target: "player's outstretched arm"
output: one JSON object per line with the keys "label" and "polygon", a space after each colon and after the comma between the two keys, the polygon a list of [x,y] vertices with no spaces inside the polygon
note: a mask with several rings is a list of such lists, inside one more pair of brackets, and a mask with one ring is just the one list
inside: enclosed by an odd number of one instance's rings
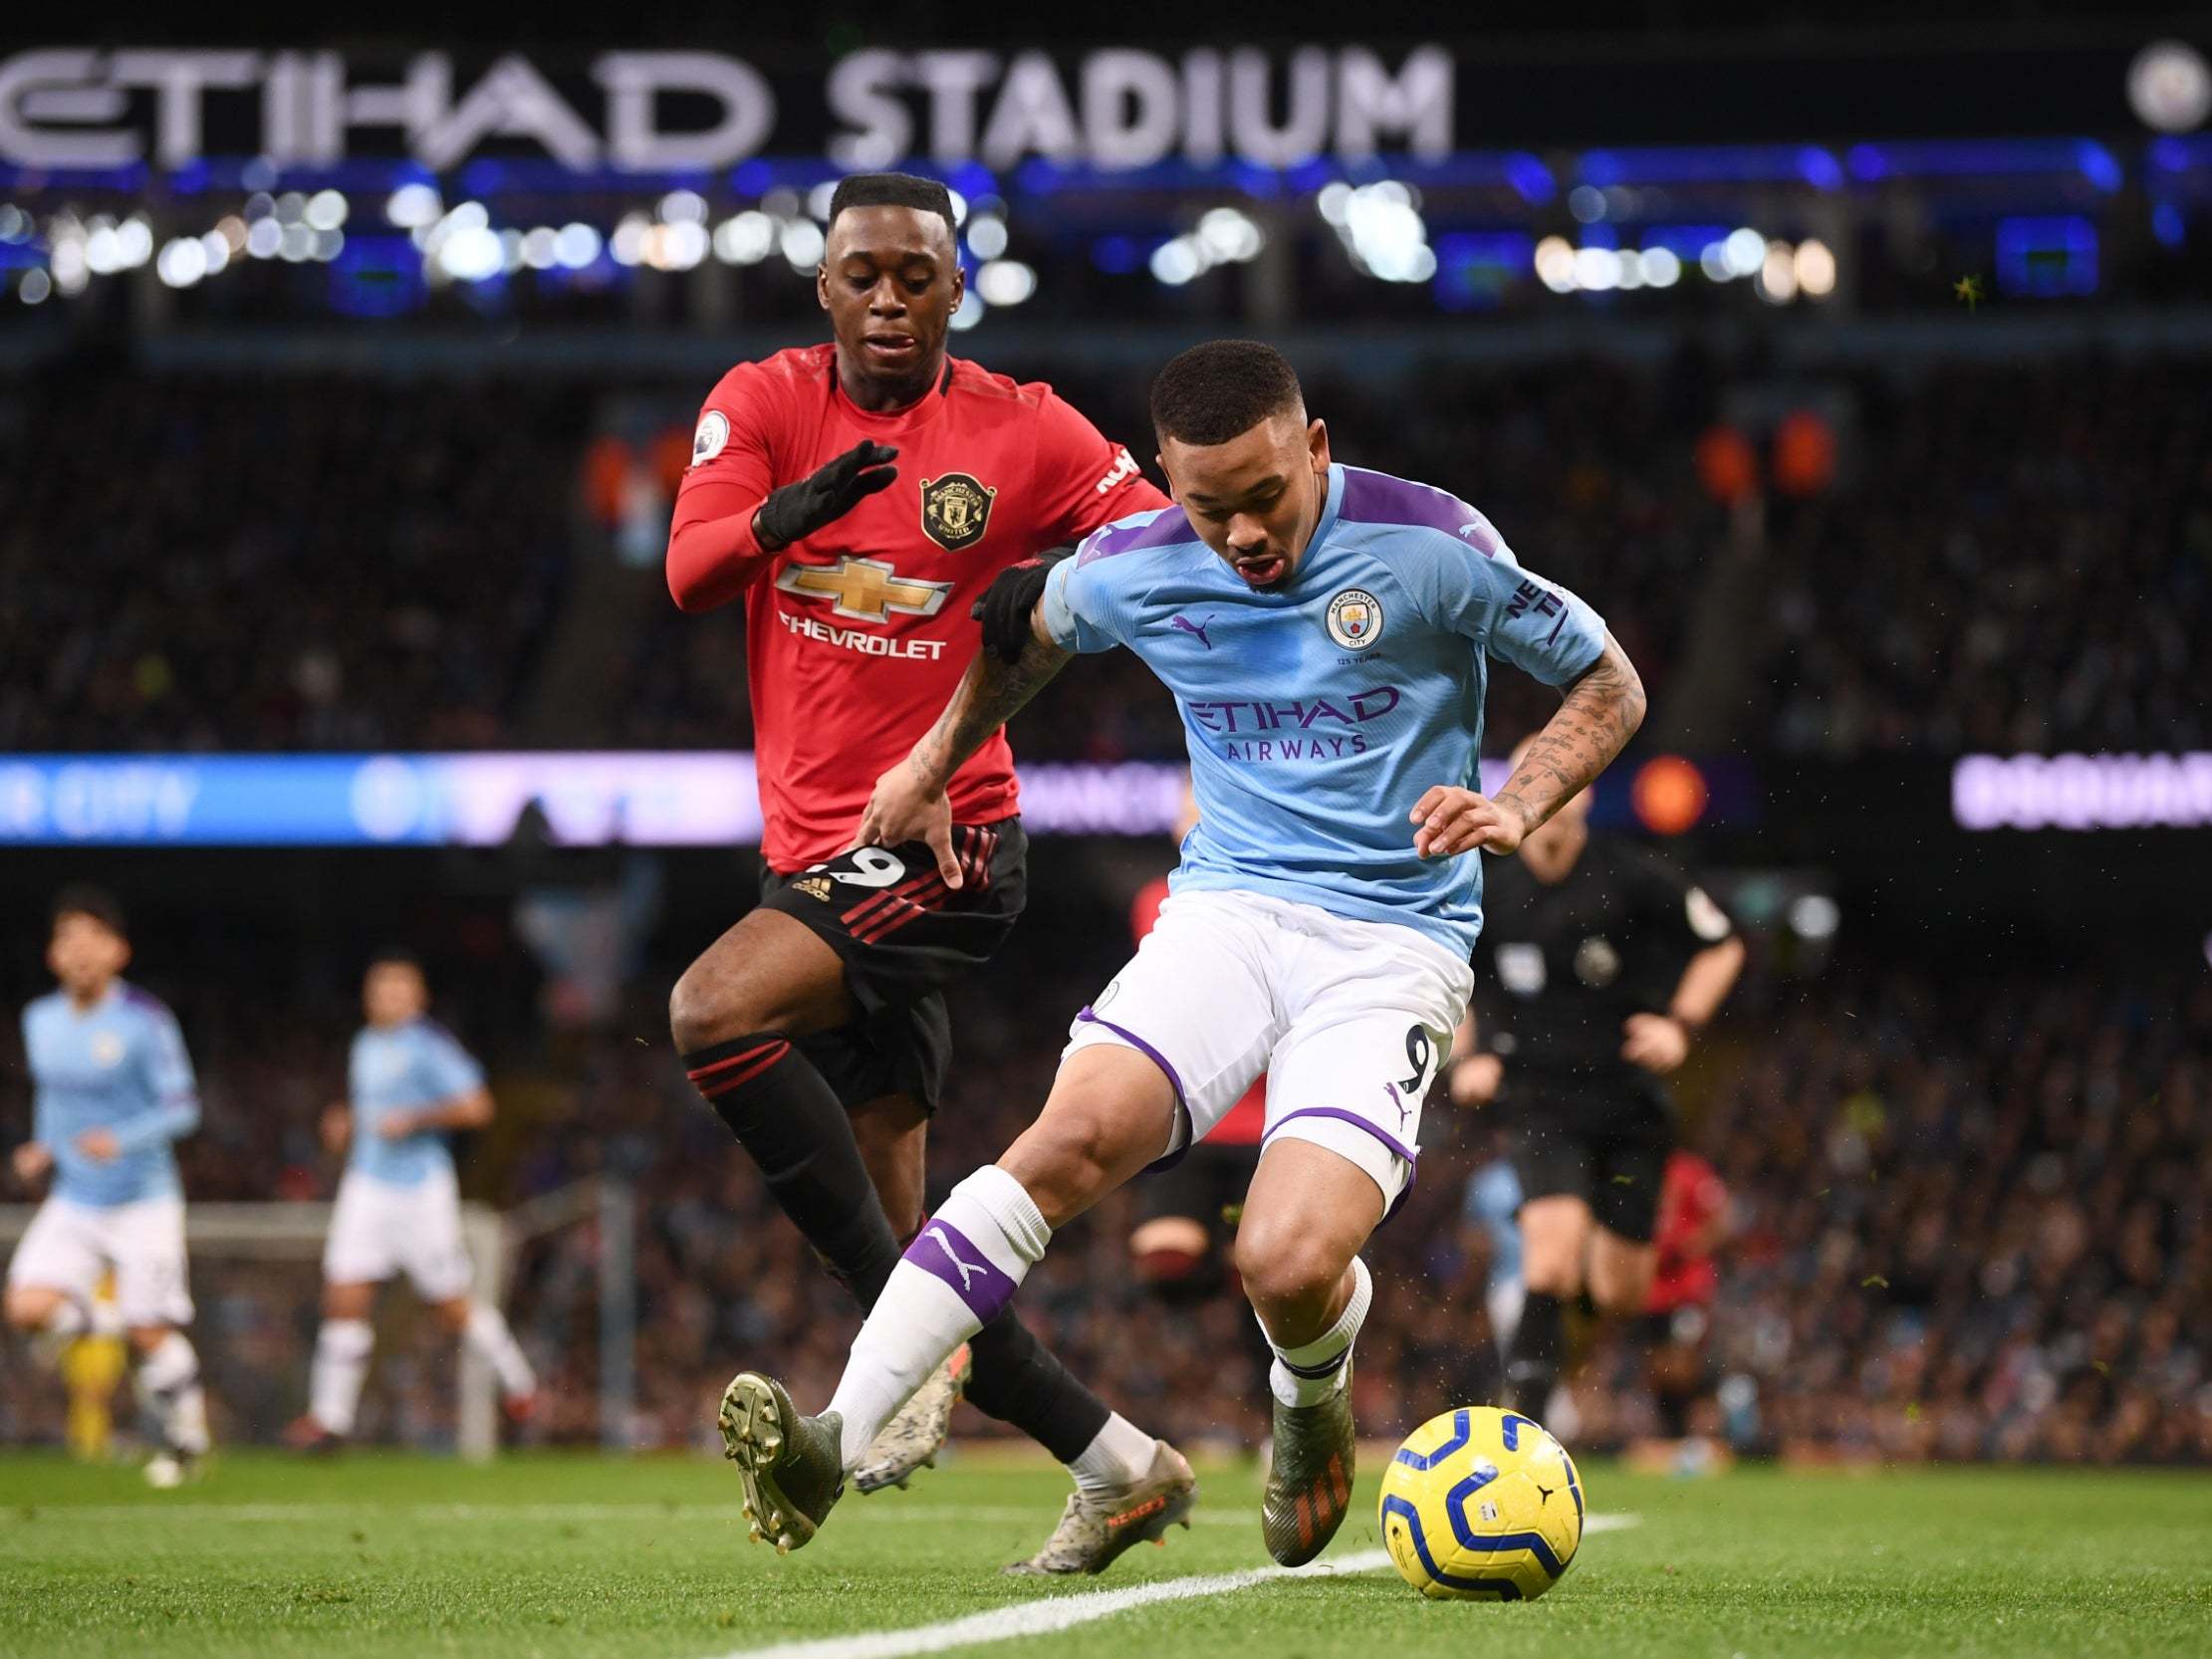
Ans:
{"label": "player's outstretched arm", "polygon": [[1641,724],[1647,703],[1639,675],[1608,630],[1598,660],[1566,688],[1561,708],[1537,735],[1508,782],[1494,799],[1456,786],[1433,786],[1412,809],[1408,819],[1417,826],[1414,848],[1421,857],[1448,856],[1483,846],[1500,855],[1516,851],[1525,835],[1547,822],[1565,803],[1590,784],[1617,756]]}
{"label": "player's outstretched arm", "polygon": [[1046,635],[1039,606],[1032,611],[1030,640],[1018,659],[1010,663],[987,649],[971,662],[944,712],[903,761],[879,778],[860,822],[854,845],[893,846],[918,839],[931,845],[947,887],[957,889],[964,883],[959,864],[951,849],[948,784],[961,765],[1060,671],[1073,655]]}

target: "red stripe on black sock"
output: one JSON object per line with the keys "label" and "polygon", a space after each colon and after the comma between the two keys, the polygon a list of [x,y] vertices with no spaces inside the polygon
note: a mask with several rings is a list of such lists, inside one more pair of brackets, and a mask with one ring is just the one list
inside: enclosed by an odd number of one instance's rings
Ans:
{"label": "red stripe on black sock", "polygon": [[687,1072],[688,1078],[697,1083],[751,1061],[771,1050],[782,1051],[788,1050],[788,1042],[778,1039]]}
{"label": "red stripe on black sock", "polygon": [[784,1060],[791,1050],[788,1042],[779,1041],[760,1051],[754,1051],[760,1057],[751,1065],[726,1077],[715,1078],[711,1083],[697,1083],[700,1093],[711,1101],[742,1086]]}

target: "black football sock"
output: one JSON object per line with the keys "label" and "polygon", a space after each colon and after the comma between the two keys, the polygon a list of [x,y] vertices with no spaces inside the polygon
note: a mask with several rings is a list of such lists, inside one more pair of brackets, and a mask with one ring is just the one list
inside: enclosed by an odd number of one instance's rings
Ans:
{"label": "black football sock", "polygon": [[1502,1403],[1506,1409],[1534,1418],[1545,1409],[1560,1374],[1564,1334],[1564,1308],[1558,1297],[1532,1291],[1528,1295],[1506,1358]]}
{"label": "black football sock", "polygon": [[901,1251],[866,1170],[846,1111],[823,1075],[785,1037],[760,1032],[682,1057],[689,1078],[754,1159],[779,1206],[865,1310],[872,1308]]}
{"label": "black football sock", "polygon": [[1073,1463],[1095,1440],[1110,1416],[1108,1408],[1007,1308],[990,1321],[970,1341],[973,1369],[965,1397],[980,1410],[1025,1432],[1064,1464]]}

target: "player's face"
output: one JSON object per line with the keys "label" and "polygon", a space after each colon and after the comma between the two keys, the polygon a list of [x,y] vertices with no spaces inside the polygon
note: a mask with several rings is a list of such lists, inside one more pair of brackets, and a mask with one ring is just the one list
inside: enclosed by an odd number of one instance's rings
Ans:
{"label": "player's face", "polygon": [[420,1016],[427,1007],[427,989],[419,970],[405,963],[380,963],[371,967],[365,980],[364,1003],[366,1016],[371,1025],[386,1027],[401,1025]]}
{"label": "player's face", "polygon": [[99,919],[80,913],[65,913],[56,920],[47,955],[48,967],[67,992],[76,997],[97,997],[126,966],[130,956],[128,942]]}
{"label": "player's face", "polygon": [[818,278],[819,303],[830,313],[839,353],[841,378],[850,396],[866,408],[888,408],[914,400],[940,372],[950,317],[964,295],[964,280],[947,222],[935,212],[896,206],[847,208],[832,226]]}
{"label": "player's face", "polygon": [[1242,581],[1259,590],[1288,583],[1319,521],[1326,498],[1330,451],[1325,424],[1298,408],[1258,424],[1226,443],[1198,446],[1163,437],[1158,459],[1176,500],[1205,544],[1230,564]]}

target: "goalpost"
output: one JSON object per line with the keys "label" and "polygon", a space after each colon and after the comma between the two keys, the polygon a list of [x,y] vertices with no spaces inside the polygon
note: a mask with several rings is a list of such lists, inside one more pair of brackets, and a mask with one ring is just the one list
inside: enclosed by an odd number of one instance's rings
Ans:
{"label": "goalpost", "polygon": [[[306,1298],[320,1298],[320,1266],[333,1206],[323,1202],[194,1203],[187,1199],[187,1239],[198,1308],[194,1334],[212,1394],[222,1395],[226,1379],[246,1387],[274,1382],[249,1353],[235,1368],[225,1347],[230,1321],[245,1325],[247,1345],[259,1349],[252,1312],[236,1303],[269,1304],[296,1315]],[[461,1205],[462,1233],[474,1267],[471,1297],[503,1307],[515,1254],[533,1242],[580,1224],[597,1223],[598,1417],[603,1448],[623,1451],[634,1400],[634,1201],[626,1182],[587,1178],[535,1197],[503,1215],[482,1202]],[[455,1380],[454,1445],[464,1460],[487,1461],[497,1453],[499,1412],[495,1377],[468,1345],[461,1342]],[[35,1213],[35,1205],[0,1205],[0,1254],[11,1254]],[[282,1425],[262,1413],[256,1415],[262,1439]],[[305,1403],[304,1372],[291,1390]]]}

